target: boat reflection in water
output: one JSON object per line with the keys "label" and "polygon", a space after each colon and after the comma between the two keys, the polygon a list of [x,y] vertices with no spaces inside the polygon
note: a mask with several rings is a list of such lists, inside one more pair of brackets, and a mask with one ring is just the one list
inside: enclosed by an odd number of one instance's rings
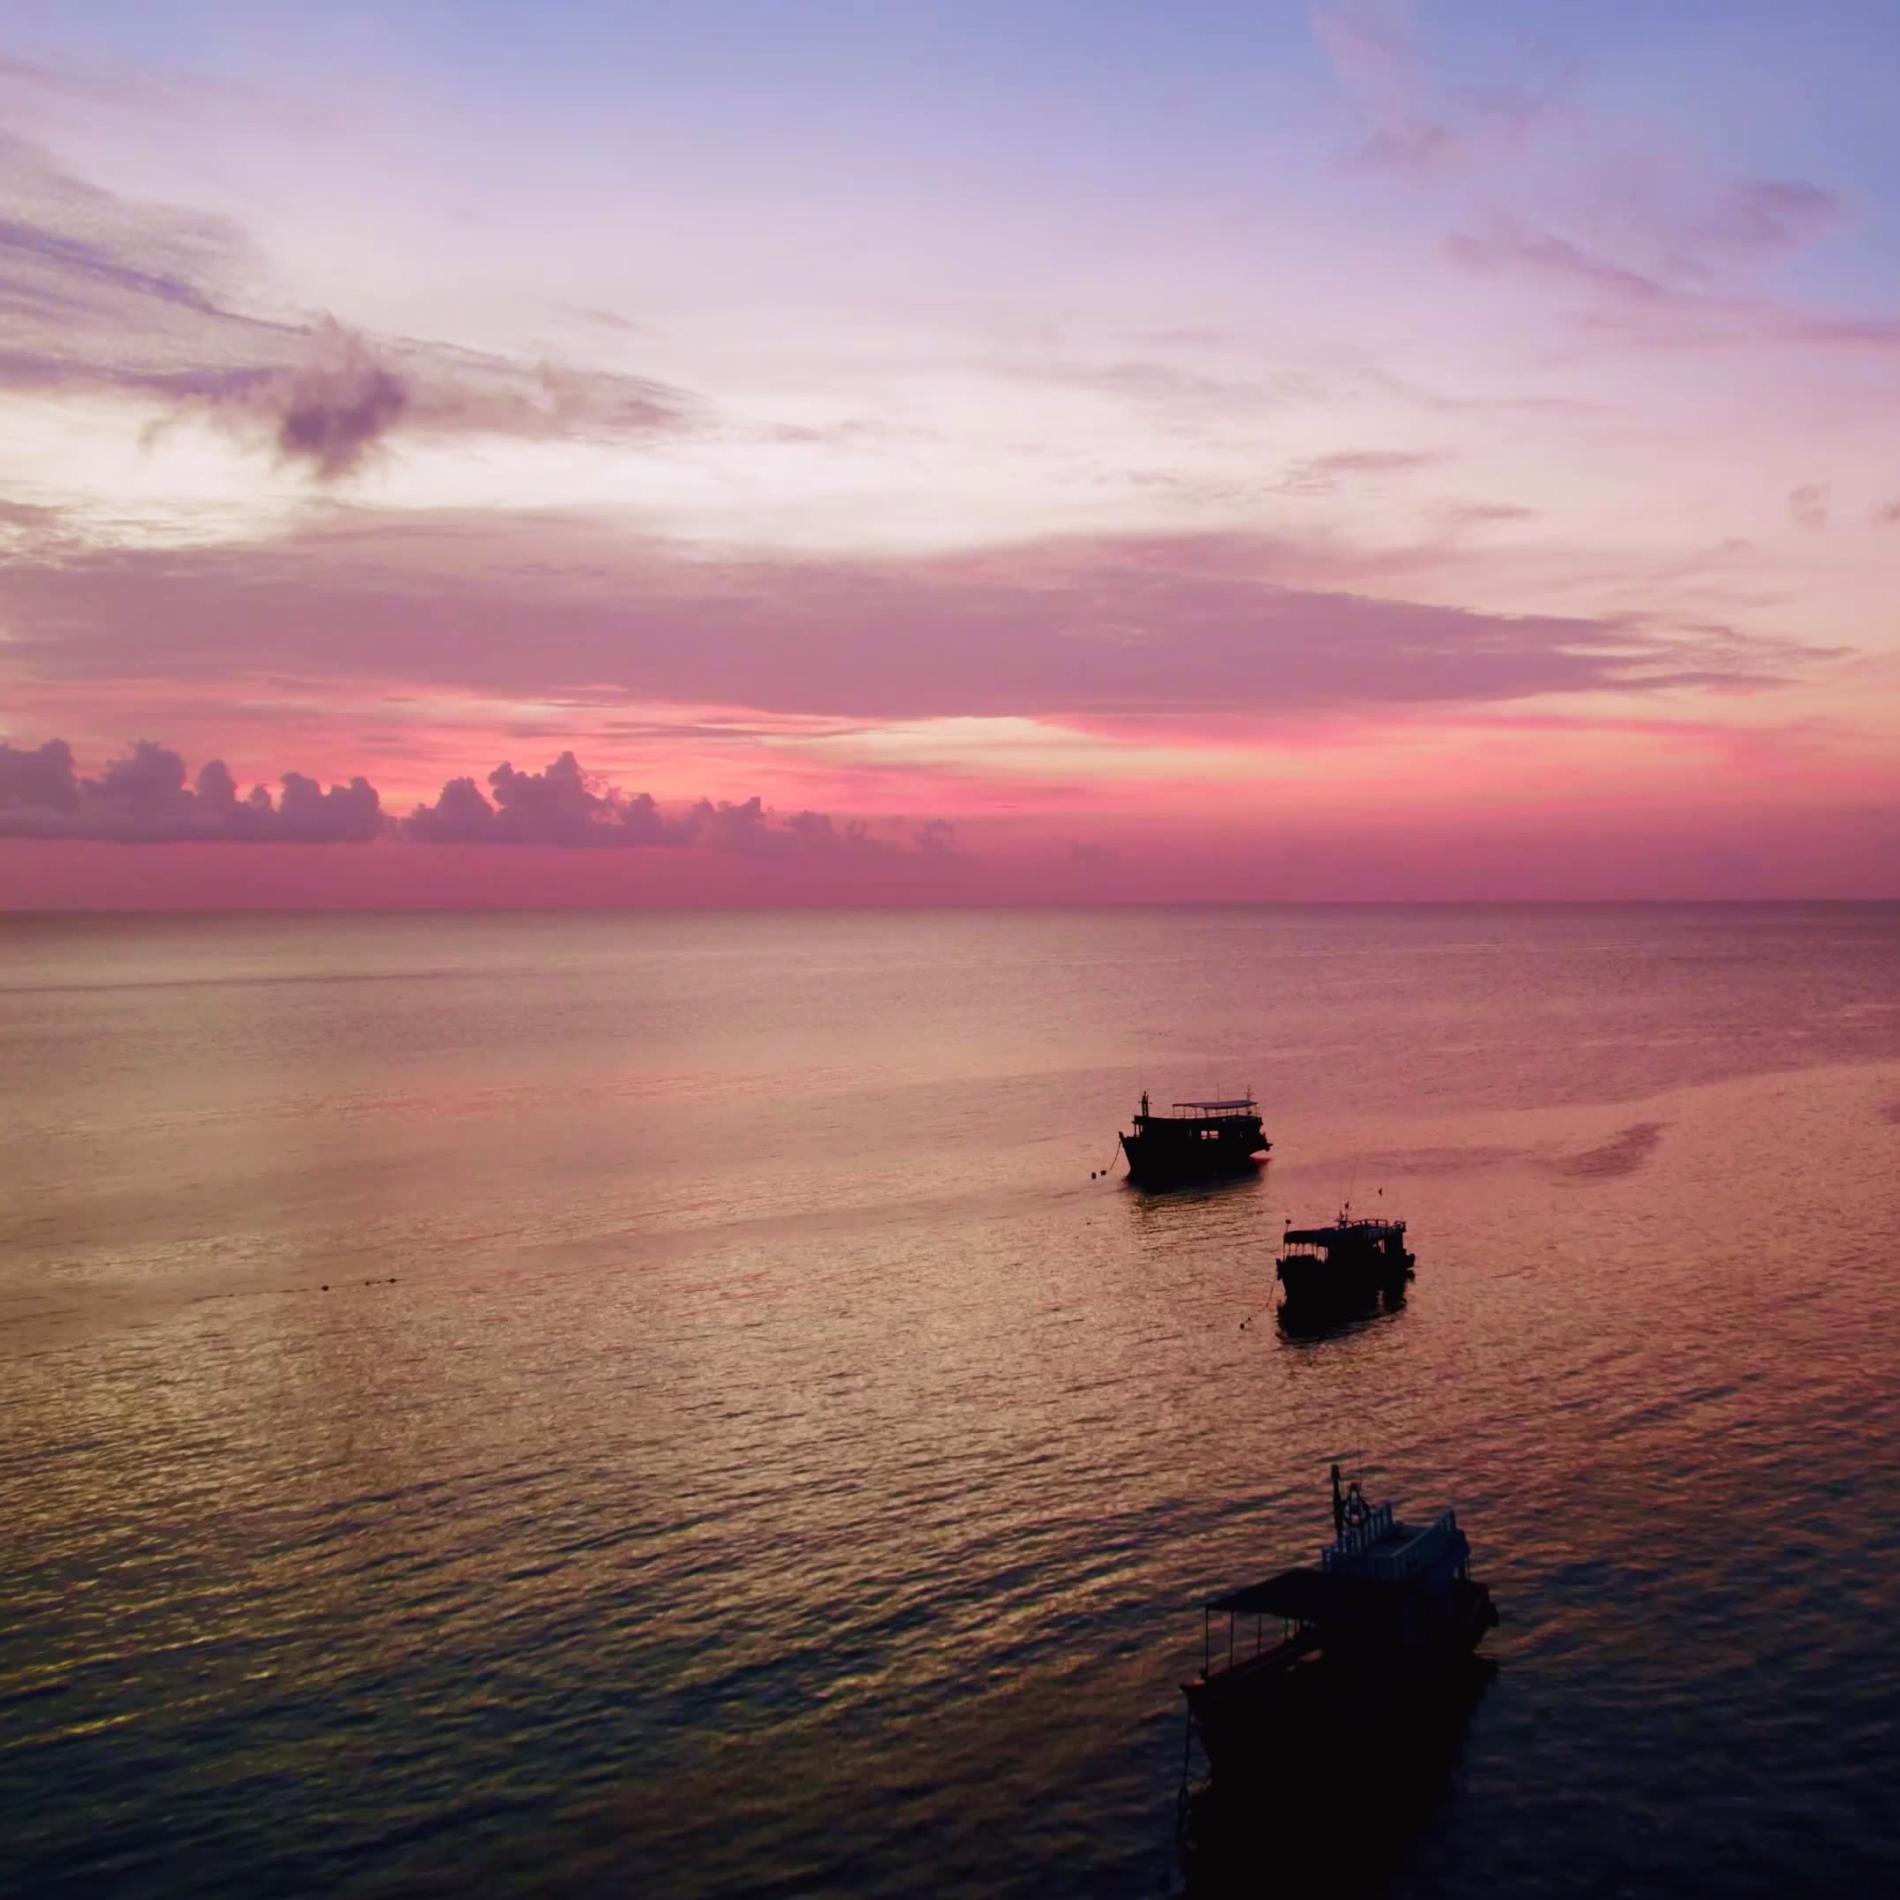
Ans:
{"label": "boat reflection in water", "polygon": [[[1456,1757],[1466,1717],[1489,1673],[1473,1652],[1498,1617],[1488,1589],[1469,1574],[1469,1544],[1452,1510],[1417,1525],[1398,1521],[1389,1505],[1373,1506],[1332,1467],[1335,1540],[1321,1551],[1317,1567],[1296,1567],[1214,1598],[1204,1606],[1204,1668],[1183,1686],[1189,1716],[1180,1810],[1181,1842],[1192,1884],[1209,1891],[1231,1878],[1258,1889],[1264,1868],[1312,1839],[1312,1829],[1334,1819],[1346,1829],[1372,1885],[1381,1859],[1398,1853],[1431,1809]],[[1197,1748],[1208,1773],[1202,1786],[1192,1782]]]}

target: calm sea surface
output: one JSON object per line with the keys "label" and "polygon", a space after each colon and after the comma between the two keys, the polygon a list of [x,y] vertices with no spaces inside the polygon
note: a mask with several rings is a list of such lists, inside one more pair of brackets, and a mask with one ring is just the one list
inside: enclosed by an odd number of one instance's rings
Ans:
{"label": "calm sea surface", "polygon": [[[1507,1620],[1487,1643],[1498,1665],[1418,1809],[1382,1848],[1378,1879],[1413,1894],[1900,1892],[1900,907],[0,921],[0,1887],[10,1894],[1161,1894],[1229,1876],[1176,1858],[1182,1679],[1200,1660],[1202,1597],[1306,1555],[1327,1536],[1326,1464],[1337,1457],[1403,1509],[1456,1502]],[[1282,1221],[1326,1217],[1345,1199],[1410,1220],[1419,1278],[1405,1309],[1318,1341],[1286,1339],[1266,1312]],[[1276,1148],[1257,1184],[1147,1199],[1099,1171],[1144,1084],[1159,1097],[1256,1089]],[[1296,1891],[1292,1815],[1238,1885]]]}

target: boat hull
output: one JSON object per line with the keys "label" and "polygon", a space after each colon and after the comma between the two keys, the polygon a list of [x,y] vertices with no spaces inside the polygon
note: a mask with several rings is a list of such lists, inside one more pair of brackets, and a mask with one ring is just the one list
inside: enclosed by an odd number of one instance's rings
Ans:
{"label": "boat hull", "polygon": [[1467,1580],[1457,1584],[1449,1614],[1433,1632],[1431,1641],[1412,1648],[1327,1651],[1313,1639],[1296,1639],[1249,1660],[1182,1684],[1193,1727],[1212,1769],[1269,1771],[1280,1778],[1311,1775],[1324,1779],[1364,1763],[1372,1738],[1381,1737],[1402,1750],[1415,1724],[1431,1721],[1482,1662],[1475,1653],[1485,1633],[1499,1621],[1487,1587]]}
{"label": "boat hull", "polygon": [[1407,1252],[1389,1256],[1381,1252],[1369,1252],[1360,1258],[1324,1260],[1295,1254],[1279,1260],[1276,1273],[1284,1289],[1285,1311],[1297,1316],[1317,1317],[1370,1310],[1382,1300],[1389,1306],[1399,1305],[1414,1274],[1415,1255]]}
{"label": "boat hull", "polygon": [[1187,1141],[1159,1139],[1152,1136],[1122,1134],[1120,1138],[1131,1184],[1148,1189],[1163,1189],[1247,1175],[1256,1172],[1265,1161],[1270,1144],[1260,1136],[1223,1138],[1217,1141]]}

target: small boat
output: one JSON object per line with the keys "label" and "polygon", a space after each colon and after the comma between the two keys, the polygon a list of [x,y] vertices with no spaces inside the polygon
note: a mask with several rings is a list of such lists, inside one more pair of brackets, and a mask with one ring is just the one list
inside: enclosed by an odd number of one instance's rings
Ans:
{"label": "small boat", "polygon": [[1132,1183],[1143,1188],[1164,1188],[1249,1173],[1270,1148],[1253,1095],[1220,1100],[1174,1102],[1171,1114],[1153,1114],[1145,1090],[1133,1120],[1133,1132],[1119,1135]]}
{"label": "small boat", "polygon": [[1407,1285],[1414,1277],[1415,1255],[1405,1247],[1405,1221],[1351,1217],[1349,1208],[1344,1208],[1331,1226],[1308,1229],[1286,1228],[1276,1274],[1284,1289],[1284,1312],[1296,1317],[1360,1311],[1376,1306],[1382,1298],[1389,1309],[1402,1303]]}
{"label": "small boat", "polygon": [[[1409,1736],[1425,1732],[1498,1614],[1487,1587],[1469,1576],[1469,1543],[1450,1509],[1421,1524],[1400,1522],[1389,1505],[1369,1506],[1356,1482],[1342,1488],[1338,1465],[1332,1467],[1335,1541],[1320,1551],[1317,1567],[1297,1567],[1213,1599],[1204,1608],[1204,1662],[1200,1675],[1183,1684],[1191,1730],[1214,1770],[1237,1760],[1268,1765],[1339,1788],[1359,1782],[1375,1750],[1390,1746],[1403,1758]],[[1215,1642],[1215,1618],[1226,1617],[1224,1652]],[[1270,1643],[1264,1633],[1275,1622],[1281,1629]]]}

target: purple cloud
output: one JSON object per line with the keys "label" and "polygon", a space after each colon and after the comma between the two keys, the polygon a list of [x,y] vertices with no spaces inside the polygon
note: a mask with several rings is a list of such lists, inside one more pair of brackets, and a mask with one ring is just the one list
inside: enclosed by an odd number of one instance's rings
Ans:
{"label": "purple cloud", "polygon": [[1550,113],[1568,84],[1568,74],[1546,74],[1540,82],[1524,76],[1478,84],[1442,85],[1435,81],[1423,56],[1409,0],[1329,0],[1310,9],[1314,31],[1363,125],[1365,135],[1352,160],[1363,167],[1428,176],[1475,165],[1522,144]]}
{"label": "purple cloud", "polygon": [[1375,596],[1351,587],[1382,572],[1377,560],[1332,556],[1347,586],[1328,592],[1279,578],[1313,571],[1307,549],[1243,534],[1050,541],[988,551],[903,559],[695,556],[580,522],[520,524],[499,516],[389,526],[366,564],[361,537],[317,529],[261,549],[201,548],[85,554],[0,566],[13,664],[39,676],[231,681],[263,674],[564,699],[607,707],[621,701],[713,708],[742,697],[754,711],[859,721],[963,715],[1063,716],[1509,701],[1547,693],[1638,692],[1694,682],[1745,689],[1813,663],[1812,649],[1651,619],[1498,614]]}
{"label": "purple cloud", "polygon": [[277,420],[277,446],[284,460],[306,462],[319,477],[328,480],[353,472],[372,447],[396,424],[411,403],[407,386],[377,362],[363,340],[331,324],[319,327],[311,362],[287,374],[278,387],[282,408]]}
{"label": "purple cloud", "polygon": [[0,389],[104,389],[144,396],[175,415],[207,416],[325,482],[346,478],[400,429],[424,436],[484,432],[532,438],[574,434],[640,438],[689,426],[699,407],[685,392],[637,375],[528,362],[421,340],[369,337],[322,315],[295,322],[254,317],[238,307],[241,286],[261,269],[246,235],[230,222],[134,202],[81,181],[22,140],[0,136],[0,309],[8,318],[0,359]]}
{"label": "purple cloud", "polygon": [[1814,240],[1837,219],[1841,203],[1834,193],[1806,180],[1739,180],[1724,188],[1704,213],[1688,221],[1683,233],[1684,247],[1692,255],[1711,253],[1750,259],[1795,250]]}
{"label": "purple cloud", "polygon": [[1828,526],[1830,512],[1830,490],[1827,485],[1810,483],[1798,486],[1789,492],[1788,504],[1791,517],[1798,525],[1811,532],[1820,532]]}
{"label": "purple cloud", "polygon": [[54,739],[31,752],[0,742],[0,811],[35,810],[64,815],[77,810],[81,795],[72,753],[65,741]]}
{"label": "purple cloud", "polygon": [[[1315,32],[1368,131],[1358,162],[1415,176],[1420,183],[1463,188],[1466,217],[1483,216],[1484,229],[1455,231],[1444,239],[1448,257],[1471,273],[1536,277],[1610,307],[1589,317],[1591,327],[1648,343],[1795,344],[1887,349],[1900,342],[1900,324],[1885,317],[1840,316],[1713,290],[1722,275],[1756,270],[1812,243],[1838,220],[1843,204],[1833,189],[1802,178],[1732,177],[1713,182],[1686,156],[1658,158],[1650,152],[1593,149],[1554,180],[1546,170],[1515,192],[1497,162],[1503,149],[1520,145],[1571,86],[1569,73],[1535,85],[1514,78],[1461,87],[1435,83],[1421,51],[1409,0],[1329,0],[1313,8]],[[1536,207],[1514,217],[1499,209],[1513,200]]]}
{"label": "purple cloud", "polygon": [[[682,812],[668,814],[647,791],[629,795],[584,770],[570,750],[540,772],[522,772],[506,762],[488,775],[493,802],[468,777],[449,781],[434,804],[421,806],[399,826],[400,835],[422,842],[548,845],[593,848],[689,848],[741,855],[784,857],[889,855],[902,847],[874,836],[860,821],[837,821],[822,812],[802,811],[778,820],[757,796],[738,803],[702,799]],[[917,855],[941,855],[948,847],[949,826],[934,820],[913,836],[911,847]]]}
{"label": "purple cloud", "polygon": [[0,743],[0,836],[55,837],[153,843],[212,840],[328,843],[365,841],[379,835],[383,822],[377,791],[362,777],[327,789],[296,771],[284,774],[280,802],[260,785],[240,802],[232,775],[222,761],[209,761],[189,787],[184,759],[170,748],[142,739],[94,779],[79,779],[67,743],[53,739],[32,752]]}
{"label": "purple cloud", "polygon": [[776,858],[950,856],[953,831],[947,820],[927,820],[900,843],[877,836],[863,823],[805,809],[780,818],[757,795],[741,802],[702,800],[670,814],[648,793],[628,794],[583,769],[572,752],[564,752],[541,772],[522,771],[505,762],[487,776],[492,799],[468,776],[447,781],[437,799],[398,821],[386,820],[376,788],[360,776],[328,788],[298,771],[285,772],[277,800],[261,785],[240,798],[234,777],[222,760],[208,761],[189,785],[182,755],[152,741],[139,741],[94,779],[80,778],[68,743],[55,738],[32,750],[0,742],[0,836],[152,843],[197,841],[361,844],[384,836],[423,843],[687,849]]}
{"label": "purple cloud", "polygon": [[1345,481],[1360,478],[1376,479],[1383,476],[1407,473],[1442,462],[1446,458],[1437,452],[1402,450],[1357,450],[1335,452],[1305,459],[1290,466],[1277,487],[1282,492],[1297,494],[1335,493]]}
{"label": "purple cloud", "polygon": [[1464,268],[1482,274],[1516,273],[1533,275],[1628,302],[1651,304],[1668,301],[1672,293],[1662,281],[1596,254],[1554,233],[1503,226],[1487,238],[1455,233],[1444,241],[1447,254]]}
{"label": "purple cloud", "polygon": [[1447,241],[1453,259],[1472,269],[1530,271],[1634,302],[1705,301],[1705,293],[1679,281],[1705,279],[1727,264],[1747,264],[1803,246],[1830,224],[1839,210],[1834,193],[1804,181],[1744,180],[1725,185],[1710,202],[1685,208],[1671,205],[1662,189],[1619,199],[1617,207],[1628,240],[1657,261],[1652,269],[1637,269],[1551,231],[1501,223],[1488,238],[1457,234]]}
{"label": "purple cloud", "polygon": [[495,810],[471,777],[461,777],[446,782],[434,805],[419,806],[401,825],[407,836],[422,842],[466,844],[492,842],[495,829]]}
{"label": "purple cloud", "polygon": [[1679,252],[1666,270],[1640,271],[1552,232],[1506,224],[1482,238],[1461,232],[1445,239],[1445,251],[1456,263],[1477,274],[1531,277],[1584,295],[1591,306],[1581,319],[1591,330],[1639,345],[1667,347],[1748,346],[1823,348],[1889,353],[1900,349],[1900,317],[1828,313],[1759,296],[1717,294],[1701,285],[1704,263]]}

